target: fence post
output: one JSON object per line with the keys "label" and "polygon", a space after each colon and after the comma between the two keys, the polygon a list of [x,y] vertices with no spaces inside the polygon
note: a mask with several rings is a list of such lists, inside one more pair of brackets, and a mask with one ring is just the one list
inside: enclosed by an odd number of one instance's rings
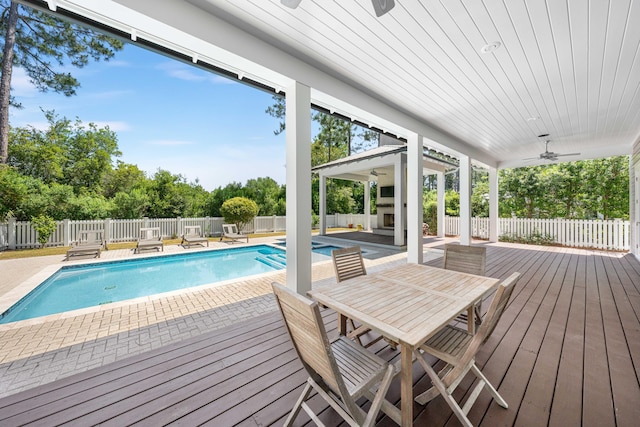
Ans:
{"label": "fence post", "polygon": [[144,218],[143,216],[143,226],[141,227],[145,228],[148,228],[149,226],[149,218],[145,216]]}
{"label": "fence post", "polygon": [[68,219],[64,219],[63,222],[63,245],[66,246],[70,246],[71,242],[70,241],[70,220]]}
{"label": "fence post", "polygon": [[8,224],[7,228],[8,238],[8,247],[11,251],[16,249],[16,218],[12,217],[8,219]]}
{"label": "fence post", "polygon": [[178,238],[182,234],[181,225],[181,217],[177,217],[176,220],[176,235]]}
{"label": "fence post", "polygon": [[104,232],[105,234],[104,239],[107,245],[110,243],[111,243],[110,238],[110,229],[111,219],[109,218],[105,218],[104,223]]}
{"label": "fence post", "polygon": [[276,215],[273,215],[272,230],[275,234],[276,230],[276,223],[277,219]]}

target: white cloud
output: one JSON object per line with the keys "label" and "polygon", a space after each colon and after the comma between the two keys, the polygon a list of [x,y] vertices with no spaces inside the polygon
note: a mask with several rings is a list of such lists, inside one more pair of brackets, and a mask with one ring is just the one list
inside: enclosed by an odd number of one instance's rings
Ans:
{"label": "white cloud", "polygon": [[23,69],[18,67],[14,67],[12,73],[11,85],[12,91],[12,95],[16,97],[33,97],[37,96],[39,92],[37,88],[31,83],[30,79]]}
{"label": "white cloud", "polygon": [[207,77],[197,70],[184,64],[177,62],[166,62],[161,64],[156,67],[163,71],[168,75],[182,80],[191,81],[204,81]]}
{"label": "white cloud", "polygon": [[147,145],[164,146],[175,146],[190,145],[195,144],[191,141],[181,140],[153,140],[145,142]]}

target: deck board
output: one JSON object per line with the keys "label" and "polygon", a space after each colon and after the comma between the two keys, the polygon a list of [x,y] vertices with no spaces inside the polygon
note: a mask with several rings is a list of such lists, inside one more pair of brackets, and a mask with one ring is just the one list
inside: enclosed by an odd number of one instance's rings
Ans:
{"label": "deck board", "polygon": [[[545,248],[487,244],[487,275],[504,278],[515,270],[522,273],[509,305],[495,331],[477,355],[476,362],[509,403],[509,409],[502,409],[483,392],[468,416],[475,425],[488,427],[497,425],[516,426],[542,425],[557,426],[587,425],[610,426],[634,425],[640,417],[640,265],[634,257],[564,248]],[[50,425],[52,421],[74,425],[179,425],[252,426],[280,425],[300,393],[306,377],[291,345],[278,313],[273,313],[188,339],[0,399],[0,425]],[[440,397],[423,407],[414,403],[415,425],[456,426],[460,424]],[[310,402],[328,426],[344,425],[335,412],[316,396]],[[417,363],[413,371],[415,394],[430,388],[430,381]],[[397,360],[398,353],[380,342],[370,348],[389,361]],[[329,334],[336,334],[335,312],[322,310]],[[388,397],[395,405],[400,401],[399,383],[396,379],[390,388]],[[475,381],[470,375],[456,392],[457,397],[464,396]],[[312,425],[305,413],[301,413],[294,425]],[[395,425],[388,417],[380,416],[378,426]],[[439,266],[442,260],[432,260],[427,264]]]}

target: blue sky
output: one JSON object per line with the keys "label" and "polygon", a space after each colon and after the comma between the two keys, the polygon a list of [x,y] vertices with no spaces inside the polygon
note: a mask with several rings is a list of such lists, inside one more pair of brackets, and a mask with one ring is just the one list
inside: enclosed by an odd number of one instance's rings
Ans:
{"label": "blue sky", "polygon": [[25,108],[21,110],[11,109],[9,122],[14,128],[30,125],[40,129],[48,128],[44,115],[40,109],[55,110],[59,117],[66,117],[73,121],[77,118],[84,123],[92,122],[101,127],[107,126],[117,134],[122,161],[136,165],[150,176],[160,168],[186,177],[189,182],[197,180],[208,191],[232,182],[246,183],[248,179],[269,176],[281,184],[285,184],[285,136],[272,134],[278,127],[278,120],[266,114],[265,109],[273,103],[271,95],[262,91],[230,80],[132,45],[127,44],[110,62],[92,62],[83,69],[69,68],[69,72],[79,80],[81,85],[75,96],[70,97],[50,92],[43,95],[33,87],[22,70],[15,68],[12,80],[12,94]]}

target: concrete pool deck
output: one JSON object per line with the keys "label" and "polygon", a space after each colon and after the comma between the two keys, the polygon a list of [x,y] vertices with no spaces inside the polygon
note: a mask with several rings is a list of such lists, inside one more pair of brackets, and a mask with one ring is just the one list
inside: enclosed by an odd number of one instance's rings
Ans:
{"label": "concrete pool deck", "polygon": [[[8,395],[76,373],[90,369],[189,337],[220,328],[276,310],[271,289],[272,281],[285,282],[285,269],[241,280],[237,280],[126,301],[64,314],[0,325],[0,397]],[[51,265],[67,265],[63,255],[0,261],[0,301],[15,288],[30,277]],[[367,269],[372,271],[400,262],[406,262],[406,253],[375,248],[375,259],[365,259]],[[331,260],[313,264],[312,277],[314,286],[335,280]],[[130,249],[104,251],[101,260],[133,257]],[[165,246],[165,253],[195,251],[199,249],[186,250],[176,245]],[[277,238],[252,238],[250,244],[273,243]],[[425,260],[441,256],[441,251],[426,249]],[[210,247],[231,247],[228,243],[211,242]]]}

